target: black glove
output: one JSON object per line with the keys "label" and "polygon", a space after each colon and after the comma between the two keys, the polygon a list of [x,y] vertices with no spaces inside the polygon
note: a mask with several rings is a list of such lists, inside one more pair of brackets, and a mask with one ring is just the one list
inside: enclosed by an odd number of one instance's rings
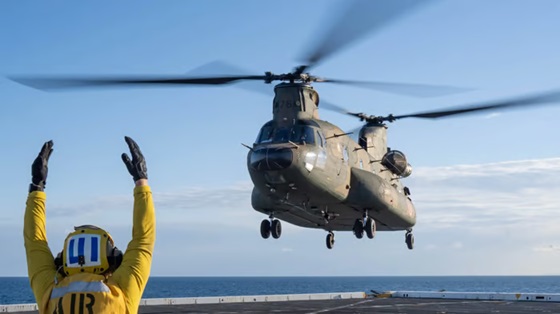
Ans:
{"label": "black glove", "polygon": [[29,192],[38,191],[44,191],[45,186],[48,173],[48,160],[53,151],[53,140],[45,142],[40,152],[37,157],[34,161],[32,165],[32,182],[29,187]]}
{"label": "black glove", "polygon": [[147,179],[147,168],[145,160],[136,142],[129,137],[125,136],[125,140],[129,147],[132,157],[132,162],[126,153],[123,153],[121,157],[127,168],[130,174],[132,175],[135,182],[140,179]]}

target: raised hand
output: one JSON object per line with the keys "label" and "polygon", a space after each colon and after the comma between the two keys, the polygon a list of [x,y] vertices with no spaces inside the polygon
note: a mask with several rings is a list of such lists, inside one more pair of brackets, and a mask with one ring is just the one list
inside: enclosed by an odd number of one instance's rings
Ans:
{"label": "raised hand", "polygon": [[53,151],[53,140],[49,140],[51,141],[45,142],[40,152],[34,161],[32,165],[32,182],[29,188],[29,192],[36,191],[43,191],[46,185],[48,173],[48,162],[49,158]]}
{"label": "raised hand", "polygon": [[129,147],[132,157],[132,161],[126,153],[121,154],[122,159],[126,166],[129,172],[132,176],[135,182],[141,179],[147,179],[147,168],[145,160],[137,144],[134,140],[127,136],[125,136],[125,140]]}

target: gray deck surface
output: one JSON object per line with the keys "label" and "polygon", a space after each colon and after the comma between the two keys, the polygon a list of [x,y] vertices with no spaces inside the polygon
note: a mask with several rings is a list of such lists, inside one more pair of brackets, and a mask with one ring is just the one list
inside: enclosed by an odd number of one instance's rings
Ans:
{"label": "gray deck surface", "polygon": [[[149,306],[141,306],[138,313],[220,313],[225,314],[246,313],[250,314],[263,313],[293,313],[297,314],[308,313],[374,313],[423,314],[434,313],[441,314],[464,313],[488,314],[494,313],[530,314],[547,313],[560,314],[560,303],[548,302],[502,301],[485,301],[463,300],[395,298],[381,299],[370,298],[366,299],[351,299],[335,300],[264,302],[183,305]],[[36,310],[26,312],[14,312],[23,314],[38,313]]]}
{"label": "gray deck surface", "polygon": [[441,314],[462,313],[479,313],[483,314],[498,313],[530,314],[537,313],[560,313],[560,303],[547,302],[491,301],[427,299],[413,299],[389,298],[387,299],[356,299],[334,300],[308,301],[265,302],[247,303],[236,303],[160,306],[149,306],[141,307],[139,313],[226,313],[230,314],[239,313],[330,313],[388,313],[411,314],[437,313]]}

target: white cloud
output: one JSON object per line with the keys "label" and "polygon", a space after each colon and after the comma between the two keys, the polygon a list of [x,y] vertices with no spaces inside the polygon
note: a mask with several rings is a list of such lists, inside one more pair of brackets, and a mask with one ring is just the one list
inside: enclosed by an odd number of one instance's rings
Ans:
{"label": "white cloud", "polygon": [[[193,224],[211,224],[215,226],[232,225],[240,227],[248,226],[253,227],[256,223],[254,219],[267,218],[253,210],[250,202],[252,186],[249,181],[229,186],[219,186],[211,189],[194,187],[165,192],[153,192],[153,196],[158,222],[174,224],[188,223]],[[117,226],[130,224],[133,205],[133,196],[128,195],[110,195],[106,197],[93,199],[82,203],[74,204],[47,204],[48,218],[58,223],[71,222],[75,224],[76,219],[83,221],[93,221],[92,224],[110,225]]]}
{"label": "white cloud", "polygon": [[420,168],[406,183],[410,188],[418,213],[418,223],[428,228],[457,228],[487,232],[492,230],[501,232],[506,228],[517,228],[521,232],[536,232],[544,234],[556,234],[556,225],[560,223],[560,158],[532,160],[476,165],[460,165],[452,167]]}
{"label": "white cloud", "polygon": [[456,249],[462,249],[463,247],[463,243],[461,242],[454,242],[453,244],[452,242],[451,248]]}
{"label": "white cloud", "polygon": [[544,246],[540,246],[533,248],[534,251],[541,252],[560,252],[560,245],[546,245]]}
{"label": "white cloud", "polygon": [[532,174],[543,174],[556,172],[557,174],[560,170],[560,158],[550,158],[546,159],[523,160],[515,161],[508,161],[483,164],[474,164],[458,165],[442,167],[427,167],[419,168],[414,171],[414,176],[424,178],[428,177],[434,180],[440,180],[444,178],[467,177],[487,177],[496,175],[521,174],[519,173]]}
{"label": "white cloud", "polygon": [[502,115],[500,114],[502,113],[495,112],[493,113],[491,113],[487,115],[483,116],[483,119],[489,119],[494,118]]}
{"label": "white cloud", "polygon": [[438,246],[434,244],[429,244],[425,245],[424,249],[429,250],[434,250],[438,248]]}

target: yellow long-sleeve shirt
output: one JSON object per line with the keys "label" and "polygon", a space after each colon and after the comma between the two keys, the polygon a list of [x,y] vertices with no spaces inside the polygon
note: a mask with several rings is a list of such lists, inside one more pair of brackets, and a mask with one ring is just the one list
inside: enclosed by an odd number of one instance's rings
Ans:
{"label": "yellow long-sleeve shirt", "polygon": [[[46,193],[39,191],[32,192],[28,195],[24,219],[24,242],[27,256],[28,274],[30,282],[40,313],[61,313],[60,309],[67,313],[73,313],[77,306],[81,306],[80,313],[121,313],[123,308],[128,313],[137,313],[142,294],[149,278],[156,230],[155,212],[150,187],[146,185],[134,187],[134,205],[132,239],[129,243],[123,257],[122,263],[114,273],[107,279],[100,275],[88,274],[79,274],[62,278],[57,272],[54,265],[54,257],[48,245],[46,233],[46,218],[45,209]],[[69,297],[64,297],[63,293],[68,293]],[[65,309],[71,305],[74,309]]]}

